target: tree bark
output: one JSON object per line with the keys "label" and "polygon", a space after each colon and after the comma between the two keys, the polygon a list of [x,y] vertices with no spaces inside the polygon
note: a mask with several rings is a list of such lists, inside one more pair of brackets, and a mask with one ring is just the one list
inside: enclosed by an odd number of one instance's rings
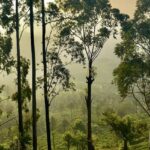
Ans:
{"label": "tree bark", "polygon": [[128,150],[128,145],[127,140],[124,140],[124,150]]}
{"label": "tree bark", "polygon": [[32,63],[32,126],[33,142],[33,150],[37,150],[37,127],[36,123],[37,119],[36,110],[37,109],[36,106],[36,65],[35,50],[34,34],[34,22],[33,7],[33,0],[30,0],[30,29],[31,43],[31,47]]}
{"label": "tree bark", "polygon": [[50,150],[52,149],[51,146],[52,148],[51,144],[52,146],[51,141],[51,134],[50,125],[49,110],[48,94],[47,87],[47,66],[46,51],[45,37],[46,31],[45,16],[45,9],[44,0],[41,0],[42,4],[42,43],[43,55],[43,59],[44,75],[44,92],[45,108],[45,117],[46,125],[47,141],[47,146],[48,150]]}
{"label": "tree bark", "polygon": [[93,149],[92,146],[93,148],[92,143],[92,134],[91,119],[91,112],[92,100],[91,96],[92,90],[92,84],[94,80],[92,76],[92,61],[89,61],[88,72],[89,70],[87,80],[87,85],[88,91],[86,100],[87,106],[87,119],[88,117],[87,126],[87,130],[88,128],[87,133],[88,131],[87,135],[88,149],[88,150],[92,150]]}
{"label": "tree bark", "polygon": [[68,142],[67,146],[67,150],[70,150],[70,142]]}
{"label": "tree bark", "polygon": [[21,88],[21,77],[20,62],[20,46],[19,31],[19,17],[18,6],[19,8],[18,4],[19,6],[18,0],[16,0],[16,40],[17,56],[17,80],[18,88],[17,86],[18,90],[18,112],[19,128],[18,126],[19,130],[19,136],[20,146],[20,150],[24,149],[24,145],[23,138],[24,134],[23,123],[22,106]]}
{"label": "tree bark", "polygon": [[56,147],[55,144],[55,135],[56,134],[52,133],[53,145],[53,150],[57,149],[54,147]]}
{"label": "tree bark", "polygon": [[150,150],[150,130],[149,128],[148,137],[148,149]]}

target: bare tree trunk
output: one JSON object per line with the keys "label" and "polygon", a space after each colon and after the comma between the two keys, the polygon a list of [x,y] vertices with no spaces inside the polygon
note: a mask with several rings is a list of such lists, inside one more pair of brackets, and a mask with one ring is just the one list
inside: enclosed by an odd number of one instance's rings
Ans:
{"label": "bare tree trunk", "polygon": [[56,147],[55,144],[55,135],[56,134],[52,133],[53,145],[53,150],[57,149],[54,147]]}
{"label": "bare tree trunk", "polygon": [[68,142],[67,146],[67,150],[70,150],[70,143]]}
{"label": "bare tree trunk", "polygon": [[31,42],[31,46],[32,62],[32,128],[33,132],[32,130],[33,138],[33,150],[37,150],[37,127],[36,123],[37,119],[36,110],[37,109],[36,106],[36,65],[35,50],[34,35],[34,22],[33,7],[33,0],[30,0],[30,30]]}
{"label": "bare tree trunk", "polygon": [[17,76],[18,92],[18,112],[19,128],[19,132],[20,150],[24,149],[24,145],[23,138],[24,134],[23,125],[23,121],[22,108],[22,104],[21,89],[21,78],[20,63],[20,46],[19,31],[19,17],[18,6],[19,8],[18,0],[16,0],[16,39],[17,55]]}
{"label": "bare tree trunk", "polygon": [[128,145],[127,140],[124,140],[124,149],[122,150],[128,150]]}
{"label": "bare tree trunk", "polygon": [[150,150],[150,128],[148,134],[149,134],[148,137],[148,149]]}
{"label": "bare tree trunk", "polygon": [[47,146],[48,150],[49,150],[53,149],[51,147],[51,134],[50,125],[49,110],[48,94],[47,87],[47,68],[46,53],[45,38],[46,31],[45,18],[45,9],[44,0],[41,0],[42,4],[42,43],[43,55],[43,59],[44,75],[44,92],[45,108],[45,115],[46,119],[45,117],[46,121],[45,119],[46,123],[46,127],[47,139]]}
{"label": "bare tree trunk", "polygon": [[89,61],[89,65],[88,67],[89,73],[87,79],[88,93],[86,94],[88,94],[86,99],[87,109],[87,115],[88,119],[87,126],[88,131],[86,132],[88,132],[87,135],[88,149],[88,150],[92,150],[93,149],[92,146],[93,148],[92,143],[92,134],[91,119],[91,113],[92,99],[91,95],[92,91],[92,84],[94,80],[92,76],[92,63],[93,62]]}

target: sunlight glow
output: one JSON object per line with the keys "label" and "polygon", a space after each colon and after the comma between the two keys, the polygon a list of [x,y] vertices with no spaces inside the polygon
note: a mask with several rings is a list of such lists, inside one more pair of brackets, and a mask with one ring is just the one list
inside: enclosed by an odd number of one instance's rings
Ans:
{"label": "sunlight glow", "polygon": [[46,4],[48,2],[54,2],[54,0],[45,0]]}

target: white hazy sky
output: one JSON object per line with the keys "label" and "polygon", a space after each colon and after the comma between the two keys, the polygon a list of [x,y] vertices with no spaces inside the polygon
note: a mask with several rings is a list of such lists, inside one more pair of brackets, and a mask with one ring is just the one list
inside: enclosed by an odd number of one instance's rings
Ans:
{"label": "white hazy sky", "polygon": [[121,11],[121,12],[129,14],[132,18],[136,7],[136,1],[138,0],[110,0],[111,3],[113,7],[119,8]]}
{"label": "white hazy sky", "polygon": [[[103,81],[103,77],[105,77],[108,79],[107,83],[109,83],[108,85],[108,89],[112,81],[108,75],[111,75],[113,70],[112,66],[117,66],[119,61],[115,56],[113,52],[114,50],[115,44],[120,42],[120,39],[115,40],[111,38],[110,38],[103,49],[101,54],[98,58],[96,62],[97,72],[101,74],[97,76],[102,82],[98,83],[99,86]],[[113,7],[118,8],[122,11],[121,12],[129,14],[132,17],[135,10],[136,0],[110,0],[111,3]],[[30,35],[28,30],[25,30],[21,42],[21,55],[28,58],[31,58],[30,45]],[[35,46],[36,48],[37,62],[40,62],[42,59],[40,53],[41,55],[41,46],[42,40],[41,35],[41,31],[40,27],[38,30],[36,27],[35,36],[35,41],[36,45]],[[15,78],[11,76],[9,76],[4,79],[1,74],[0,76],[0,80],[1,84],[9,84],[10,89],[7,89],[8,94],[10,90],[11,94],[15,90],[14,86],[14,82],[12,82],[12,78]],[[75,66],[73,67],[75,68],[70,70],[74,77],[78,76],[79,77],[84,77],[79,80],[83,81],[86,74],[85,70],[84,73],[85,74],[81,76],[81,72],[77,70],[79,70],[83,68],[81,68],[79,69],[79,66]],[[15,34],[13,34],[13,51],[15,57],[16,55],[16,47]],[[46,3],[51,1],[51,2],[55,0],[45,0]],[[29,74],[29,79],[31,76],[31,74]]]}
{"label": "white hazy sky", "polygon": [[53,2],[55,0],[45,0],[45,2]]}
{"label": "white hazy sky", "polygon": [[[135,10],[136,2],[138,0],[110,0],[111,3],[113,7],[119,8],[122,12],[129,14],[131,16],[133,16]],[[48,2],[52,2],[56,0],[45,0],[46,4]]]}

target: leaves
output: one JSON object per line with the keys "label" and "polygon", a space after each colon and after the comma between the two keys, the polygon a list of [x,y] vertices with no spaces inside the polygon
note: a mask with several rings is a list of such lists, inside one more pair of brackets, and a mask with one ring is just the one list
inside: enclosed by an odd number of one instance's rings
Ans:
{"label": "leaves", "polygon": [[115,54],[121,59],[121,63],[119,65],[114,71],[115,81],[118,87],[120,94],[123,98],[127,97],[128,95],[132,95],[133,97],[140,105],[149,116],[150,101],[149,99],[150,95],[150,91],[149,93],[150,87],[150,73],[149,69],[150,63],[150,58],[149,60],[150,52],[149,50],[150,46],[150,33],[149,29],[150,23],[149,14],[149,5],[147,4],[147,0],[138,0],[137,5],[137,9],[135,13],[135,17],[132,19],[122,24],[122,31],[121,35],[123,40],[119,45],[118,43],[115,49]]}
{"label": "leaves", "polygon": [[142,20],[147,16],[145,15],[149,14],[150,10],[150,5],[149,0],[138,0],[137,3],[137,8],[138,8],[135,13],[135,18],[138,19],[142,19]]}
{"label": "leaves", "polygon": [[11,34],[13,32],[14,26],[14,18],[13,5],[13,1],[11,0],[1,0],[0,2],[1,6],[0,4],[0,11],[1,9],[0,14],[0,24],[2,27],[2,28],[6,30],[6,33]]}
{"label": "leaves", "polygon": [[14,64],[14,62],[13,58],[10,54],[12,47],[12,40],[10,36],[9,35],[7,36],[2,36],[0,33],[0,70],[7,71],[5,72],[10,73],[11,68]]}
{"label": "leaves", "polygon": [[127,15],[121,14],[120,14],[119,10],[115,9],[111,9],[111,6],[108,0],[100,0],[90,1],[92,0],[84,1],[86,0],[80,1],[76,0],[76,1],[69,0],[63,1],[59,0],[55,3],[61,7],[60,11],[63,17],[64,18],[65,18],[59,28],[61,32],[60,31],[60,35],[63,40],[62,44],[65,48],[68,54],[70,54],[72,58],[72,60],[76,60],[81,64],[84,60],[84,64],[87,57],[88,61],[94,61],[98,56],[105,43],[112,33],[114,34],[114,38],[117,33],[116,26],[120,23],[118,22],[123,22],[128,19]]}
{"label": "leaves", "polygon": [[[21,57],[21,67],[20,65],[21,71],[21,83],[22,89],[21,87],[22,91],[21,89],[22,99],[24,103],[26,99],[27,100],[30,101],[31,99],[31,89],[28,81],[27,78],[28,73],[29,69],[29,63],[30,65],[29,60],[25,59],[26,58]],[[18,94],[17,92],[12,95],[12,99],[16,101],[18,98],[17,99],[18,95]]]}
{"label": "leaves", "polygon": [[130,116],[127,116],[129,115],[123,117],[123,118],[118,115],[114,112],[112,111],[108,111],[103,114],[104,116],[104,121],[110,126],[117,136],[123,140],[128,140],[126,141],[131,142],[137,137],[142,136],[141,133],[147,130],[147,124],[143,122],[139,121],[138,121],[134,118]]}
{"label": "leaves", "polygon": [[64,133],[63,138],[65,142],[66,146],[68,146],[69,149],[71,146],[76,146],[81,149],[85,149],[86,147],[87,139],[86,141],[85,127],[84,123],[79,119],[75,120],[75,121],[72,126],[72,130],[68,131]]}
{"label": "leaves", "polygon": [[71,88],[70,75],[69,71],[65,67],[62,63],[61,58],[60,60],[59,56],[57,52],[49,52],[48,54],[47,52],[48,67],[49,69],[48,74],[47,78],[48,76],[48,81],[51,81],[49,82],[48,82],[48,86],[50,90],[49,93],[52,93],[48,96],[52,96],[52,97],[59,92],[59,89],[67,90],[67,89]]}

